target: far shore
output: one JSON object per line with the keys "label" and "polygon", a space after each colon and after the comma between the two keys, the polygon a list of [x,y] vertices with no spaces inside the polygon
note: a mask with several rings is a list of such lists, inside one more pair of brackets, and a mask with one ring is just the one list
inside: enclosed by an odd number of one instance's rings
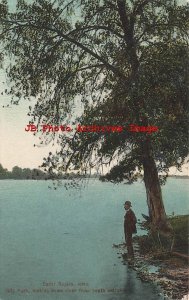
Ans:
{"label": "far shore", "polygon": [[[6,177],[2,178],[0,176],[0,180],[32,180],[42,180],[46,181],[53,180],[64,180],[81,179],[99,179],[100,177],[100,175],[96,174],[92,175],[85,175],[77,176],[79,175],[71,176],[66,176],[50,178],[46,177],[48,178],[17,178]],[[168,178],[183,179],[189,179],[189,175],[169,175]]]}

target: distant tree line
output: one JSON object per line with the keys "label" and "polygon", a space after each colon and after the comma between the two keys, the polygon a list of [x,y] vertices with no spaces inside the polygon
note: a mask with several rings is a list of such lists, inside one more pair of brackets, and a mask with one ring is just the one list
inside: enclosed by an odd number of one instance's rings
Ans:
{"label": "distant tree line", "polygon": [[[35,169],[25,168],[23,169],[17,166],[12,167],[12,171],[8,171],[5,167],[4,169],[1,163],[0,165],[0,181],[1,179],[5,179],[30,180],[39,180],[58,179],[72,179],[78,177],[89,177],[87,174],[82,176],[72,172],[68,174],[57,174],[48,172],[44,172],[39,169],[33,168]],[[94,174],[90,177],[94,178],[99,176],[97,174]]]}
{"label": "distant tree line", "polygon": [[17,166],[14,166],[12,169],[12,171],[8,171],[5,167],[4,169],[1,163],[0,166],[0,179],[36,179],[49,179],[49,175],[46,173],[40,170],[35,168],[33,169],[25,168],[23,169]]}

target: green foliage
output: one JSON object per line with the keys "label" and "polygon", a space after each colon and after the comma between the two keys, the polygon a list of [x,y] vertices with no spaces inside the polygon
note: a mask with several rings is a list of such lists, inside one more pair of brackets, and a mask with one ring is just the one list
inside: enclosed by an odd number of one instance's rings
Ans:
{"label": "green foliage", "polygon": [[0,163],[0,179],[6,179],[8,175],[8,170],[3,168],[3,167]]}
{"label": "green foliage", "polygon": [[33,169],[25,168],[23,169],[17,166],[15,166],[13,167],[11,172],[10,172],[6,169],[3,168],[1,164],[0,165],[0,179],[37,179],[52,179],[46,173],[38,169]]}
{"label": "green foliage", "polygon": [[179,216],[176,216],[168,218],[173,229],[173,235],[171,239],[165,236],[161,235],[154,231],[155,232],[153,232],[149,230],[150,226],[144,227],[148,228],[148,235],[144,235],[140,237],[136,237],[139,243],[140,248],[140,252],[143,254],[148,253],[152,253],[154,256],[154,258],[163,258],[164,253],[165,255],[165,259],[167,255],[166,252],[170,252],[172,246],[173,244],[173,248],[172,251],[178,251],[182,253],[187,253],[188,251],[188,235],[189,215],[183,215]]}
{"label": "green foliage", "polygon": [[184,215],[182,216],[176,216],[169,219],[171,224],[172,225],[175,236],[175,247],[179,249],[181,249],[184,247],[186,250],[188,247],[188,239],[189,219],[189,215]]}

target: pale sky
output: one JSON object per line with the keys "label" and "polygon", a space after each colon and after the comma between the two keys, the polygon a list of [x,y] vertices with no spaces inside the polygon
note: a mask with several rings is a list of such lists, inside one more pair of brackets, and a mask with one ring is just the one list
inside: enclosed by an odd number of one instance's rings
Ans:
{"label": "pale sky", "polygon": [[38,138],[33,136],[31,132],[27,132],[24,130],[27,124],[29,124],[29,116],[27,116],[28,110],[29,105],[32,105],[27,101],[23,101],[18,105],[12,105],[9,109],[9,107],[2,108],[10,102],[10,97],[1,95],[1,93],[4,89],[5,85],[1,82],[4,82],[4,74],[1,70],[0,75],[0,98],[1,102],[0,109],[0,134],[1,138],[0,155],[0,161],[4,167],[10,170],[12,169],[12,167],[17,165],[23,168],[26,167],[32,168],[37,167],[41,164],[43,157],[47,155],[52,149],[50,146],[46,147],[34,147],[33,145],[38,144]]}
{"label": "pale sky", "polygon": [[[26,126],[29,122],[29,116],[27,116],[28,108],[31,103],[26,101],[22,101],[18,106],[13,105],[10,107],[2,107],[7,105],[10,101],[10,97],[1,94],[2,91],[6,88],[6,84],[2,83],[6,81],[4,72],[0,70],[0,135],[1,139],[0,150],[0,162],[4,168],[11,170],[13,166],[18,166],[24,168],[28,167],[31,168],[37,168],[42,162],[44,157],[48,155],[49,151],[55,152],[57,146],[52,147],[52,144],[48,146],[38,147],[32,146],[35,144],[39,144],[38,138],[33,136],[31,132],[27,132],[24,130]],[[183,166],[183,174],[187,174],[189,175],[187,166]],[[170,172],[173,174],[179,174],[174,167]],[[11,6],[13,7],[16,1],[14,0],[10,0]]]}

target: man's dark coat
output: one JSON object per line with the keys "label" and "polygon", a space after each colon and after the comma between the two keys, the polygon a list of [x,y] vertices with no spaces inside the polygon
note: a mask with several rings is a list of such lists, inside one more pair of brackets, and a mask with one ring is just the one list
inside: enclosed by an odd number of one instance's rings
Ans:
{"label": "man's dark coat", "polygon": [[133,257],[134,257],[134,252],[132,242],[132,234],[137,232],[136,229],[136,224],[137,220],[135,215],[133,211],[130,208],[128,211],[127,209],[124,219],[124,225],[125,241],[127,246],[128,256]]}
{"label": "man's dark coat", "polygon": [[125,233],[136,233],[136,224],[137,220],[135,215],[134,213],[130,208],[128,211],[127,209],[124,219],[124,227]]}

